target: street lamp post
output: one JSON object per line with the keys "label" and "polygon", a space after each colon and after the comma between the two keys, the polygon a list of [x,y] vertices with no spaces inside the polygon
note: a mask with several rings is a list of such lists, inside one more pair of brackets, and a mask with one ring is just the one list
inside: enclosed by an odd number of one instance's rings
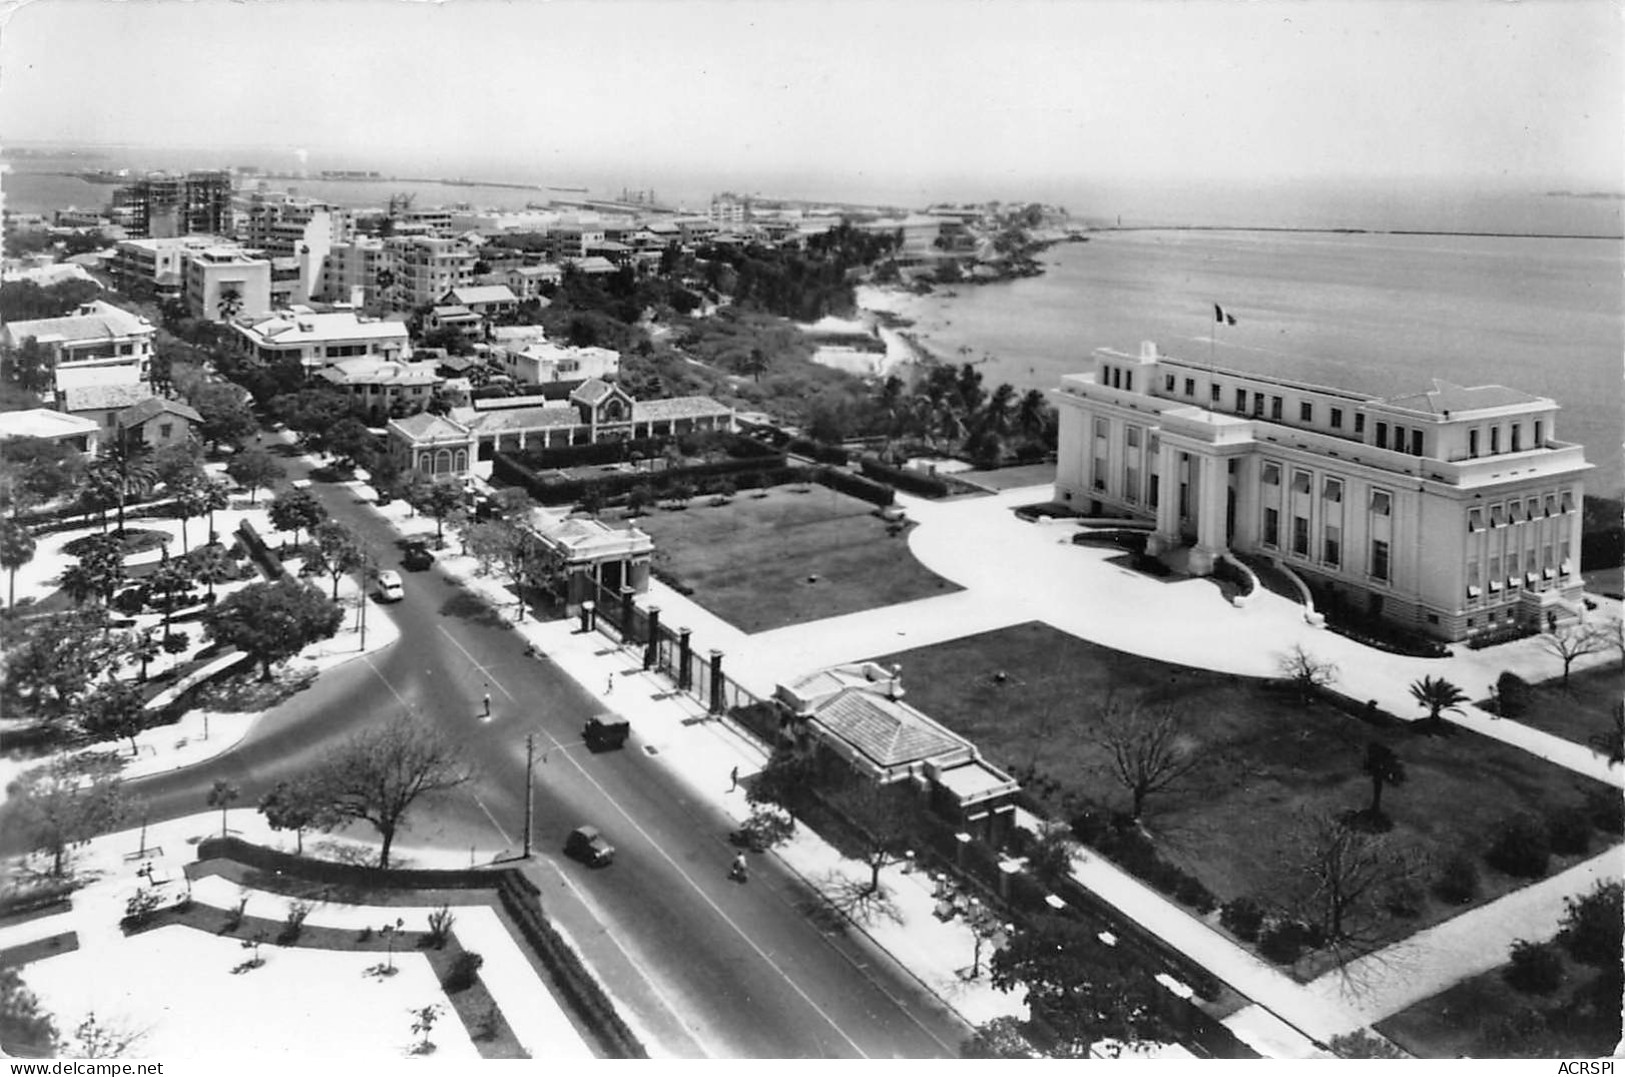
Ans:
{"label": "street lamp post", "polygon": [[533,775],[535,734],[528,734],[526,738],[526,750],[527,754],[524,819],[523,824],[523,855],[528,859],[532,854]]}

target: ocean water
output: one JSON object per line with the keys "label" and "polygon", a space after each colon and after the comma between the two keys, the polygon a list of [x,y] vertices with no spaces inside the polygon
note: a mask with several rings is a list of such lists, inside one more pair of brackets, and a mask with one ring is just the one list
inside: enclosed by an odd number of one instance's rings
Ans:
{"label": "ocean water", "polygon": [[[1560,404],[1556,437],[1582,443],[1596,469],[1586,481],[1593,492],[1616,495],[1624,488],[1622,363],[1625,359],[1625,247],[1617,240],[1162,230],[1095,233],[1089,242],[1056,245],[1044,257],[1045,275],[1011,282],[946,289],[902,304],[923,342],[945,361],[978,363],[989,387],[1007,380],[1019,388],[1054,388],[1063,374],[1089,369],[1092,350],[1104,346],[1132,352],[1149,339],[1165,354],[1386,396],[1428,388],[1433,377],[1464,384],[1501,384],[1553,398]],[[1235,315],[1237,325],[1215,325],[1214,304]]]}

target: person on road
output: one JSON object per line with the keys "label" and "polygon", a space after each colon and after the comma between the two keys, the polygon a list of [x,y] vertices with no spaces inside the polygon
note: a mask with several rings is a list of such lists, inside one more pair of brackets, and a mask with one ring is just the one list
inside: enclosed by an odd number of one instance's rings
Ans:
{"label": "person on road", "polygon": [[489,718],[491,715],[491,697],[488,689],[484,692],[483,699],[483,716]]}
{"label": "person on road", "polygon": [[730,877],[741,880],[745,879],[747,875],[747,862],[744,853],[740,852],[734,858],[730,870]]}

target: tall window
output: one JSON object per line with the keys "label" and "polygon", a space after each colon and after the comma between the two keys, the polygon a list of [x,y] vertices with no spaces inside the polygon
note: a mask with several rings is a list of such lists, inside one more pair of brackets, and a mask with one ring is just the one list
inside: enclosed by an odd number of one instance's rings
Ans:
{"label": "tall window", "polygon": [[1411,430],[1411,444],[1410,451],[1413,456],[1422,456],[1424,449],[1424,432],[1420,428]]}
{"label": "tall window", "polygon": [[1354,417],[1354,424],[1353,433],[1356,435],[1363,435],[1365,427],[1365,415],[1362,413],[1356,413]]}
{"label": "tall window", "polygon": [[1309,553],[1309,520],[1301,516],[1293,516],[1293,533],[1292,552],[1297,555],[1307,557]]}
{"label": "tall window", "polygon": [[1496,426],[1490,428],[1490,446],[1489,451],[1491,455],[1499,454],[1500,450],[1500,428]]}
{"label": "tall window", "polygon": [[1135,426],[1128,426],[1126,429],[1126,444],[1128,448],[1139,449],[1141,438],[1141,431],[1139,427]]}
{"label": "tall window", "polygon": [[1238,387],[1235,391],[1235,411],[1245,414],[1247,406],[1247,390]]}
{"label": "tall window", "polygon": [[1485,530],[1484,513],[1481,508],[1473,508],[1468,510],[1468,529],[1469,533],[1481,532]]}
{"label": "tall window", "polygon": [[1172,394],[1175,390],[1175,385],[1176,379],[1174,374],[1166,374],[1164,380],[1165,392]]}
{"label": "tall window", "polygon": [[1105,472],[1106,462],[1102,457],[1096,456],[1093,461],[1092,478],[1092,489],[1096,491],[1102,491],[1106,490]]}
{"label": "tall window", "polygon": [[1468,431],[1468,454],[1470,458],[1476,458],[1479,454],[1479,432],[1476,428]]}
{"label": "tall window", "polygon": [[1543,447],[1544,443],[1543,432],[1543,422],[1539,420],[1535,420],[1533,430],[1533,447],[1538,448]]}
{"label": "tall window", "polygon": [[1515,453],[1521,451],[1521,424],[1517,423],[1513,423],[1510,427],[1510,451]]}
{"label": "tall window", "polygon": [[1482,589],[1479,571],[1479,562],[1475,559],[1467,561],[1466,572],[1466,594],[1469,599],[1478,598],[1482,593]]}
{"label": "tall window", "polygon": [[1253,416],[1260,417],[1264,416],[1265,402],[1265,398],[1263,394],[1255,392],[1253,400]]}
{"label": "tall window", "polygon": [[1375,445],[1379,448],[1386,448],[1388,423],[1379,421],[1375,426]]}
{"label": "tall window", "polygon": [[1341,429],[1343,424],[1343,411],[1339,408],[1334,407],[1330,409],[1330,425],[1335,429]]}
{"label": "tall window", "polygon": [[1327,525],[1324,530],[1323,543],[1323,559],[1326,564],[1332,567],[1341,567],[1341,553],[1340,528],[1335,525]]}
{"label": "tall window", "polygon": [[1313,404],[1310,402],[1300,402],[1299,415],[1302,422],[1308,423],[1313,421]]}
{"label": "tall window", "polygon": [[1283,401],[1281,397],[1276,396],[1271,398],[1271,410],[1270,415],[1271,419],[1279,421],[1282,417],[1282,411]]}
{"label": "tall window", "polygon": [[1323,497],[1327,502],[1342,503],[1343,485],[1340,480],[1327,478],[1323,487]]}
{"label": "tall window", "polygon": [[1292,489],[1294,493],[1306,494],[1309,493],[1312,487],[1312,480],[1309,472],[1297,471],[1293,474]]}
{"label": "tall window", "polygon": [[1391,516],[1391,493],[1375,489],[1371,496],[1370,508],[1372,513],[1379,516]]}
{"label": "tall window", "polygon": [[1136,503],[1139,499],[1139,470],[1131,464],[1125,468],[1125,479],[1124,496],[1125,500],[1131,503]]}
{"label": "tall window", "polygon": [[1272,463],[1265,463],[1263,467],[1262,478],[1262,482],[1266,485],[1272,485],[1277,486],[1280,484],[1281,472],[1279,465]]}
{"label": "tall window", "polygon": [[1184,379],[1184,395],[1189,397],[1195,395],[1195,379],[1188,377]]}
{"label": "tall window", "polygon": [[1273,547],[1279,545],[1279,514],[1277,509],[1267,507],[1264,511],[1264,522],[1263,541],[1265,545]]}
{"label": "tall window", "polygon": [[1210,385],[1210,402],[1217,404],[1221,398],[1221,386],[1216,383]]}
{"label": "tall window", "polygon": [[1389,547],[1388,542],[1381,540],[1371,540],[1371,564],[1370,575],[1376,579],[1386,581],[1390,580]]}
{"label": "tall window", "polygon": [[1124,387],[1125,391],[1133,392],[1133,370],[1127,370],[1124,375]]}

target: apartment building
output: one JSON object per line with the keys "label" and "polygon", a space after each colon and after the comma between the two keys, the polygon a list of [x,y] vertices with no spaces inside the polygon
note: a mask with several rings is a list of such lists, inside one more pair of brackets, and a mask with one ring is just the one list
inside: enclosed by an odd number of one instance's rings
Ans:
{"label": "apartment building", "polygon": [[312,372],[340,360],[365,356],[401,362],[411,356],[407,326],[403,322],[384,321],[360,316],[353,309],[318,313],[307,306],[299,305],[270,315],[234,326],[249,351],[262,362],[269,363],[288,358],[297,358]]}
{"label": "apartment building", "polygon": [[347,242],[334,243],[329,249],[318,274],[316,287],[312,298],[346,302],[375,311],[385,308],[379,276],[385,261],[384,241],[369,237],[357,237]]}
{"label": "apartment building", "polygon": [[109,216],[136,238],[163,238],[197,233],[222,234],[231,232],[232,208],[232,178],[230,172],[211,170],[179,173],[152,173],[129,185],[115,188]]}
{"label": "apartment building", "polygon": [[403,362],[369,357],[340,360],[319,370],[316,376],[347,396],[353,405],[365,414],[369,422],[378,423],[389,417],[421,412],[428,404],[435,388],[446,380],[437,373],[433,362]]}
{"label": "apartment building", "polygon": [[1126,515],[1156,522],[1147,550],[1195,574],[1207,574],[1229,549],[1269,557],[1301,578],[1319,594],[1440,638],[1455,640],[1514,624],[1541,627],[1576,617],[1581,609],[1580,514],[1587,465],[1582,445],[1558,440],[1556,402],[1501,386],[1466,387],[1435,380],[1427,390],[1385,398],[1173,358],[1146,341],[1137,355],[1100,348],[1092,372],[1068,375],[1050,395],[1060,415],[1056,498],[1088,514]]}
{"label": "apartment building", "polygon": [[434,303],[449,290],[472,284],[476,255],[465,246],[453,240],[426,236],[397,236],[387,237],[383,242],[383,254],[378,263],[379,292],[385,304],[393,309],[410,309]]}
{"label": "apartment building", "polygon": [[217,246],[188,252],[182,256],[182,299],[193,317],[216,322],[225,322],[240,316],[257,317],[265,315],[273,309],[273,267],[271,261],[234,246]]}
{"label": "apartment building", "polygon": [[155,239],[126,239],[118,243],[110,267],[114,285],[120,292],[137,296],[150,295],[161,298],[178,298],[182,288],[183,260],[187,255],[208,249],[231,246],[231,240],[215,235],[201,234]]}

